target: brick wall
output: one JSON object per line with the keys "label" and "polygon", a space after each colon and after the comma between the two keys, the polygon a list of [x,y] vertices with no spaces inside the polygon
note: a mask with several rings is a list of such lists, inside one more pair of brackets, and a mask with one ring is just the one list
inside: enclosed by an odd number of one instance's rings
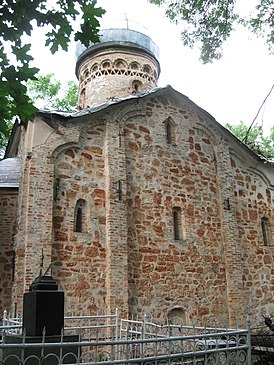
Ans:
{"label": "brick wall", "polygon": [[11,305],[11,295],[13,276],[14,252],[14,236],[16,232],[16,215],[17,207],[18,193],[17,189],[11,190],[7,189],[3,189],[0,192],[0,217],[1,215],[0,224],[1,247],[0,254],[0,318],[2,318],[3,309],[9,310]]}
{"label": "brick wall", "polygon": [[[217,181],[217,162],[213,144],[209,136],[211,132],[199,127],[195,122],[193,112],[187,104],[181,108],[175,106],[166,99],[150,99],[147,105],[148,120],[141,118],[129,120],[124,127],[127,150],[128,204],[129,224],[128,228],[129,250],[130,310],[134,313],[147,310],[155,317],[165,317],[168,311],[175,307],[182,307],[189,318],[202,317],[206,320],[222,315],[227,316],[226,278],[226,268],[221,245],[222,237],[219,195]],[[172,211],[175,206],[181,209],[183,231],[179,239],[174,239],[173,216]],[[164,122],[170,116],[173,120],[177,142],[173,144],[167,142]]]}
{"label": "brick wall", "polygon": [[[104,308],[112,313],[117,306],[125,313],[149,312],[155,317],[163,319],[174,309],[183,311],[185,320],[200,319],[207,322],[229,318],[231,325],[238,319],[243,325],[249,311],[254,321],[259,321],[261,313],[271,312],[274,303],[272,296],[273,272],[273,248],[264,246],[261,224],[261,218],[268,217],[273,236],[273,187],[271,183],[272,166],[264,164],[232,138],[207,114],[186,98],[175,93],[164,91],[151,96],[126,101],[96,113],[66,121],[56,118],[45,133],[45,122],[36,120],[33,141],[43,126],[43,141],[33,143],[31,159],[24,158],[24,174],[20,190],[19,225],[20,231],[17,236],[18,264],[16,270],[13,300],[19,303],[22,295],[19,278],[24,276],[24,291],[38,273],[42,247],[44,249],[44,269],[52,262],[51,273],[65,293],[66,312],[88,314]],[[174,216],[178,221],[178,238],[174,234]],[[78,217],[82,224],[81,233],[75,228]]]}
{"label": "brick wall", "polygon": [[[66,304],[66,311],[71,313],[75,310],[88,313],[93,313],[100,307],[105,307],[106,287],[105,289],[106,271],[106,194],[104,145],[105,135],[105,126],[103,125],[87,130],[77,146],[64,148],[57,156],[55,162],[53,224],[54,233],[53,244],[53,275],[60,284],[60,289],[65,290]],[[82,232],[75,232],[75,207],[80,198],[84,200],[86,206],[82,213],[83,225]]]}
{"label": "brick wall", "polygon": [[102,50],[84,61],[79,68],[79,107],[82,109],[118,98],[145,91],[157,85],[158,75],[159,74],[158,65],[155,59],[142,51],[124,50],[112,49]]}
{"label": "brick wall", "polygon": [[[274,311],[273,293],[274,287],[273,274],[274,244],[273,246],[274,228],[273,222],[274,210],[273,188],[270,180],[258,169],[256,165],[251,166],[247,169],[240,157],[234,154],[231,157],[231,167],[234,177],[234,193],[236,202],[237,228],[239,235],[239,245],[241,249],[242,271],[242,277],[246,302],[248,311],[252,316],[257,318],[258,324],[262,319],[262,315],[273,315]],[[269,242],[264,242],[262,226],[262,221],[265,217],[269,220]]]}

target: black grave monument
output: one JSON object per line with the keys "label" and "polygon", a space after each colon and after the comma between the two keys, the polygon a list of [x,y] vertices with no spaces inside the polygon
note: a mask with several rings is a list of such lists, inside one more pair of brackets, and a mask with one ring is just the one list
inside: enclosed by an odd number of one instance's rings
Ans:
{"label": "black grave monument", "polygon": [[[61,364],[75,363],[80,351],[79,346],[70,344],[66,347],[65,342],[79,342],[79,335],[61,335],[64,325],[64,292],[58,290],[58,286],[51,276],[40,275],[30,284],[29,292],[24,293],[23,306],[23,335],[13,335],[11,334],[5,335],[5,344],[18,344],[18,347],[8,347],[3,349],[0,357],[0,361],[4,360],[5,365],[13,365],[23,358],[25,362],[26,359],[28,365],[37,365],[40,360],[46,365],[56,365],[57,357],[59,360],[62,353]],[[21,344],[30,344],[25,348],[23,356]],[[50,346],[50,343],[61,343],[60,346]],[[38,344],[41,343],[41,346],[31,346],[31,344]]]}
{"label": "black grave monument", "polygon": [[34,280],[29,289],[29,293],[24,293],[23,310],[23,328],[26,332],[26,336],[42,336],[44,328],[46,336],[60,335],[64,325],[64,292],[58,290],[58,286],[51,276],[39,276]]}

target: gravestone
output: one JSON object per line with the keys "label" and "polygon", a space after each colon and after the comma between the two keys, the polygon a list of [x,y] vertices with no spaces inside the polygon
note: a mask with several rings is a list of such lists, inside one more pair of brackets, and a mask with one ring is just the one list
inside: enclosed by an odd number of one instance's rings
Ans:
{"label": "gravestone", "polygon": [[44,328],[45,330],[46,336],[60,335],[64,325],[64,292],[58,290],[58,286],[51,276],[38,276],[33,282],[30,287],[29,292],[24,294],[23,309],[23,326],[27,336],[42,336]]}
{"label": "gravestone", "polygon": [[[41,275],[34,280],[29,289],[29,292],[24,294],[23,309],[23,335],[8,334],[3,337],[6,344],[13,344],[17,346],[4,348],[3,347],[1,359],[5,365],[13,365],[23,359],[27,365],[36,365],[42,363],[45,365],[54,365],[59,364],[59,358],[62,357],[62,364],[76,363],[76,359],[80,354],[79,346],[70,345],[66,347],[65,342],[79,342],[79,335],[61,335],[64,325],[64,293],[58,290],[58,286],[51,276]],[[41,343],[41,346],[26,346],[23,350],[22,344],[38,344]],[[62,340],[62,345],[55,347],[46,344],[48,343],[59,344]]]}

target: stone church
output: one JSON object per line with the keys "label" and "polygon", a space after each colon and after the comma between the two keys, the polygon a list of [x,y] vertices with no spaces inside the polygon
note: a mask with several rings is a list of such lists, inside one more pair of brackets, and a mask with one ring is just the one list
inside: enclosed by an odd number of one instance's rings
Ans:
{"label": "stone church", "polygon": [[0,312],[5,309],[22,314],[22,297],[39,273],[51,275],[65,294],[65,313],[92,314],[102,310],[112,314],[117,307],[124,314],[150,313],[154,319],[165,320],[176,313],[183,321],[200,320],[209,323],[216,319],[228,319],[232,325],[237,319],[243,325],[249,313],[254,323],[262,320],[262,314],[274,315],[274,208],[274,165],[254,153],[222,126],[206,111],[170,86],[158,88],[156,83],[160,73],[157,47],[148,36],[130,29],[109,29],[101,32],[101,43],[91,45],[88,49],[78,48],[76,70],[79,81],[79,110],[73,113],[39,110],[33,122],[15,124],[4,158],[0,163]]}

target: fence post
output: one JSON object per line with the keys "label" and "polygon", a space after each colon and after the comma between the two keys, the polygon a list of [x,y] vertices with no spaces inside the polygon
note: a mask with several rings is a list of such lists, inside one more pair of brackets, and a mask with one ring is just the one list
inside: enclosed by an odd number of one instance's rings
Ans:
{"label": "fence post", "polygon": [[[24,364],[25,356],[25,347],[23,346],[21,350],[21,363]],[[26,343],[26,329],[23,330],[22,344],[25,345]]]}
{"label": "fence post", "polygon": [[4,310],[3,315],[3,326],[7,326],[8,324],[8,314],[7,310]]}
{"label": "fence post", "polygon": [[[141,334],[141,338],[142,340],[146,339],[146,316],[147,318],[146,314],[144,314],[142,328]],[[146,347],[146,343],[144,342],[142,342],[141,345],[141,353],[142,353],[141,357],[144,358],[145,356]]]}
{"label": "fence post", "polygon": [[247,365],[251,365],[252,364],[251,347],[251,340],[250,323],[250,318],[248,317],[246,322],[247,336],[247,347],[248,345],[247,354]]}
{"label": "fence post", "polygon": [[119,320],[119,310],[120,309],[116,308],[116,320],[115,327],[116,325],[115,333],[115,337],[116,341],[118,340],[118,336]]}
{"label": "fence post", "polygon": [[143,322],[143,339],[147,338],[146,337],[146,322],[147,316],[145,312]]}

